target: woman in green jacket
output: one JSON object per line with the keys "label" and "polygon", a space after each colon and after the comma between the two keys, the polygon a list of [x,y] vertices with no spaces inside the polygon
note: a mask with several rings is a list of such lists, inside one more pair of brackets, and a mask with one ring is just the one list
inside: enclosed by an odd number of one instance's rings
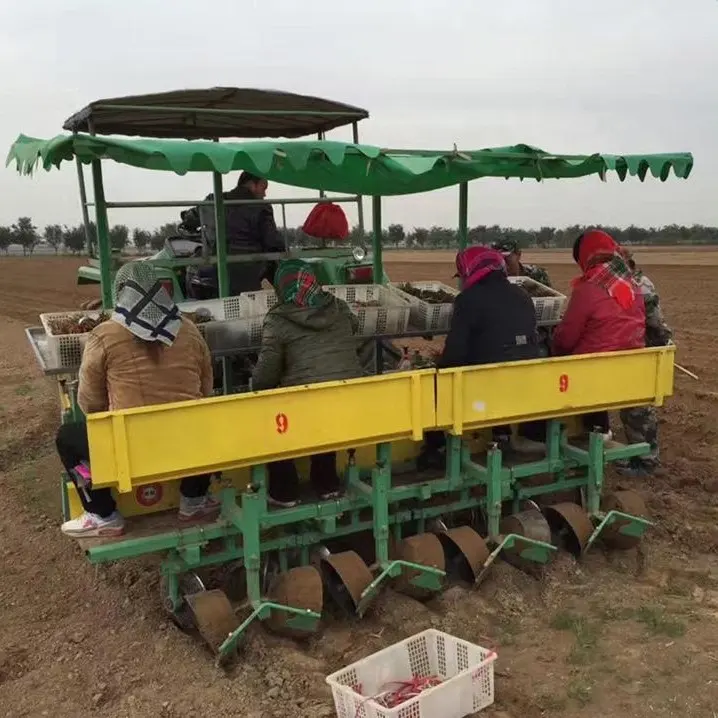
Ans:
{"label": "woman in green jacket", "polygon": [[[310,264],[297,258],[281,262],[275,275],[274,285],[279,302],[269,311],[264,323],[261,351],[252,376],[252,390],[259,391],[274,388],[361,377],[363,373],[357,354],[356,319],[348,305],[331,294],[323,291]],[[284,460],[268,464],[270,503],[288,508],[297,504],[299,492],[299,479],[293,460]],[[340,484],[336,468],[336,454],[333,452],[311,456],[310,482],[323,501],[334,498],[339,494]]]}

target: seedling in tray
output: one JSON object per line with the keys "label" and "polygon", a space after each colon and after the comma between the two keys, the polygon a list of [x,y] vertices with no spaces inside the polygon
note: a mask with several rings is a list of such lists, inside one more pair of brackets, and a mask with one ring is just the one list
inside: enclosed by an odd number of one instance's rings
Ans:
{"label": "seedling in tray", "polygon": [[196,310],[189,312],[182,312],[182,316],[190,320],[195,324],[202,324],[214,321],[214,318],[211,312],[205,308],[201,307]]}
{"label": "seedling in tray", "polygon": [[[48,324],[52,335],[56,336],[86,334],[92,331],[101,324],[110,319],[110,313],[103,311],[96,316],[81,313],[65,315],[49,319]],[[181,313],[182,315],[191,321],[196,324],[200,324],[212,321],[213,317],[207,310],[200,309],[194,312]]]}
{"label": "seedling in tray", "polygon": [[520,285],[532,298],[552,298],[556,296],[556,294],[538,283],[521,282]]}
{"label": "seedling in tray", "polygon": [[106,312],[101,312],[95,317],[82,313],[65,315],[52,318],[47,321],[52,334],[56,336],[65,335],[84,334],[90,332],[102,323],[108,320],[111,316]]}
{"label": "seedling in tray", "polygon": [[398,288],[408,294],[424,301],[430,304],[446,304],[453,303],[455,299],[455,295],[441,289],[433,290],[416,287],[409,283],[400,284]]}

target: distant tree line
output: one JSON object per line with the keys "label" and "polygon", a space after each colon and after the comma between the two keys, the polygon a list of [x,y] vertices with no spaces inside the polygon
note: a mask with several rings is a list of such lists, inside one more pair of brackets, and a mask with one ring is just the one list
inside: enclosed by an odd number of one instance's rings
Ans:
{"label": "distant tree line", "polygon": [[[626,228],[595,225],[574,225],[562,228],[545,226],[538,229],[524,229],[494,225],[477,225],[468,230],[468,244],[490,244],[503,240],[514,240],[523,248],[570,248],[578,236],[589,227],[601,228],[613,236],[619,244],[636,245],[718,244],[718,227],[698,225],[687,226],[673,225],[645,228],[632,225]],[[391,224],[384,230],[382,239],[385,246],[412,249],[434,249],[455,247],[458,239],[457,229],[435,226],[429,228],[419,227],[407,230],[400,224]],[[351,231],[355,240],[368,242],[371,235],[367,233],[365,238],[357,226]],[[300,234],[300,230],[289,230]]]}
{"label": "distant tree line", "polygon": [[[25,255],[31,255],[37,246],[43,242],[51,247],[58,253],[62,250],[79,255],[87,249],[87,235],[83,225],[69,227],[56,224],[47,226],[41,231],[32,222],[31,217],[20,217],[15,224],[8,226],[0,226],[0,250],[7,254],[10,246],[14,244],[21,246]],[[150,250],[157,251],[162,248],[166,237],[177,234],[177,227],[175,223],[168,223],[152,231],[136,228],[131,231],[125,224],[114,225],[110,228],[109,237],[112,250],[120,252],[133,245],[140,253]],[[97,246],[96,224],[90,222],[89,231],[90,242],[93,247]]]}
{"label": "distant tree line", "polygon": [[[64,251],[80,255],[88,246],[84,225],[70,227],[57,224],[47,225],[41,232],[30,217],[21,217],[11,226],[0,226],[0,251],[7,253],[11,244],[21,245],[24,255],[31,255],[39,243],[44,242],[57,252]],[[632,225],[626,228],[601,226],[621,244],[630,245],[718,245],[718,227],[699,225],[686,226],[673,224],[661,227],[642,228]],[[534,231],[509,227],[479,225],[468,229],[469,244],[490,244],[505,239],[515,240],[522,248],[570,248],[575,239],[587,227],[576,225],[560,228],[544,226]],[[438,249],[455,247],[457,243],[457,229],[438,226],[415,227],[408,231],[402,224],[390,224],[383,233],[382,240],[386,247],[413,249]],[[111,249],[121,252],[131,246],[141,253],[161,250],[166,238],[177,234],[177,224],[168,223],[153,230],[137,228],[131,229],[125,224],[113,225],[109,233]],[[288,228],[286,232],[288,245],[298,247],[316,245],[316,241],[296,228]],[[353,227],[349,240],[352,244],[370,244],[372,234]],[[96,226],[89,224],[90,243],[96,248]]]}

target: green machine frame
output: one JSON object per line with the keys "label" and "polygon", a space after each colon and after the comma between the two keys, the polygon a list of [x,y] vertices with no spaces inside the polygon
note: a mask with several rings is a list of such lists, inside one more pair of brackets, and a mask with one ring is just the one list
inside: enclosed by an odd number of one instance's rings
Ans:
{"label": "green machine frame", "polygon": [[[285,614],[285,626],[293,631],[314,630],[321,614],[315,609],[282,603],[267,597],[261,576],[268,556],[275,556],[281,571],[310,564],[311,550],[330,540],[366,532],[373,534],[375,560],[372,577],[354,601],[353,611],[361,616],[386,580],[402,576],[411,587],[425,591],[438,591],[446,579],[447,569],[395,557],[390,549],[409,530],[422,535],[435,519],[481,512],[484,518],[486,541],[490,549],[473,572],[472,581],[478,584],[495,558],[504,551],[523,561],[546,563],[557,549],[552,543],[501,528],[505,506],[519,513],[524,502],[564,492],[580,493],[590,527],[575,553],[589,549],[599,536],[610,537],[619,548],[635,544],[651,522],[620,504],[602,507],[605,468],[608,462],[647,454],[649,445],[605,446],[602,435],[593,431],[587,446],[574,445],[568,440],[562,419],[549,420],[545,457],[536,461],[507,464],[499,447],[491,444],[481,460],[472,455],[467,440],[447,433],[447,470],[438,478],[420,478],[408,483],[393,481],[408,468],[392,464],[392,444],[378,443],[374,468],[362,471],[351,459],[345,472],[346,494],[341,499],[270,510],[267,501],[266,465],[252,466],[250,486],[238,496],[235,488],[221,489],[221,516],[216,523],[144,536],[128,537],[86,549],[90,561],[96,564],[160,552],[168,553],[161,566],[166,607],[176,617],[193,601],[182,590],[182,575],[202,567],[238,561],[243,562],[250,613],[213,646],[221,660],[231,654],[251,621]],[[513,171],[497,166],[493,176],[571,177],[605,173],[607,168],[644,177],[649,169],[664,180],[670,168],[687,178],[693,161],[689,154],[614,158],[600,155],[563,157],[520,146],[473,153],[446,153],[442,156],[480,164],[488,154],[510,161],[511,149],[519,159]],[[164,203],[112,203],[105,200],[100,154],[91,160],[103,303],[111,305],[111,258],[107,208],[133,206],[160,206]],[[238,258],[227,258],[221,172],[213,171],[213,179],[220,297],[228,296],[227,265]],[[458,185],[458,237],[460,249],[468,243],[468,179],[491,174],[482,169],[472,173],[464,166],[459,174],[463,179],[447,183],[444,179],[435,186]],[[372,195],[372,258],[375,277],[385,277],[382,253],[382,196]],[[27,138],[20,138],[10,154],[26,172],[41,157],[48,168],[54,161]],[[80,152],[72,151],[77,161],[84,214],[89,206],[83,187]],[[67,418],[79,419],[73,399],[66,412]],[[376,159],[402,152],[376,149]],[[525,480],[545,476],[551,479],[536,486]],[[66,139],[67,146],[86,141],[80,135]],[[359,181],[355,198],[368,194]],[[554,161],[565,162],[565,170],[558,171]],[[415,157],[420,151],[407,151],[402,157]],[[241,261],[276,255],[254,255]],[[337,191],[331,185],[314,189]],[[98,137],[101,144],[112,142]]]}

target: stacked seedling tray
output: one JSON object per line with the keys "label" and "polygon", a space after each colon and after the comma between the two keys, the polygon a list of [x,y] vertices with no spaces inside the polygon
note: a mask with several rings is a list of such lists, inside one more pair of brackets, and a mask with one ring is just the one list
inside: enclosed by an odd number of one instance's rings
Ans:
{"label": "stacked seedling tray", "polygon": [[[203,300],[184,302],[177,304],[183,315],[196,321],[197,325],[211,349],[215,351],[231,351],[231,349],[258,346],[261,342],[261,335],[264,316],[254,316],[248,309],[242,295],[219,299]],[[208,312],[209,319],[205,318]]]}
{"label": "stacked seedling tray", "polygon": [[523,287],[531,297],[533,302],[538,326],[551,326],[557,324],[560,320],[566,305],[567,297],[559,292],[540,283],[526,276],[518,276],[514,277],[508,277],[510,281]]}
{"label": "stacked seedling tray", "polygon": [[453,302],[459,292],[458,290],[436,281],[414,281],[405,283],[394,283],[390,285],[391,289],[410,304],[410,325],[418,329],[435,330],[447,330],[449,326],[453,312]]}
{"label": "stacked seedling tray", "polygon": [[90,333],[95,327],[109,318],[110,314],[106,312],[96,311],[69,311],[40,314],[40,320],[47,337],[47,349],[50,368],[76,370],[80,365],[83,351]]}
{"label": "stacked seedling tray", "polygon": [[381,334],[400,334],[406,331],[408,326],[411,307],[408,301],[389,288],[381,285],[327,285],[323,289],[346,302],[357,317],[359,322],[358,334],[365,336]]}

